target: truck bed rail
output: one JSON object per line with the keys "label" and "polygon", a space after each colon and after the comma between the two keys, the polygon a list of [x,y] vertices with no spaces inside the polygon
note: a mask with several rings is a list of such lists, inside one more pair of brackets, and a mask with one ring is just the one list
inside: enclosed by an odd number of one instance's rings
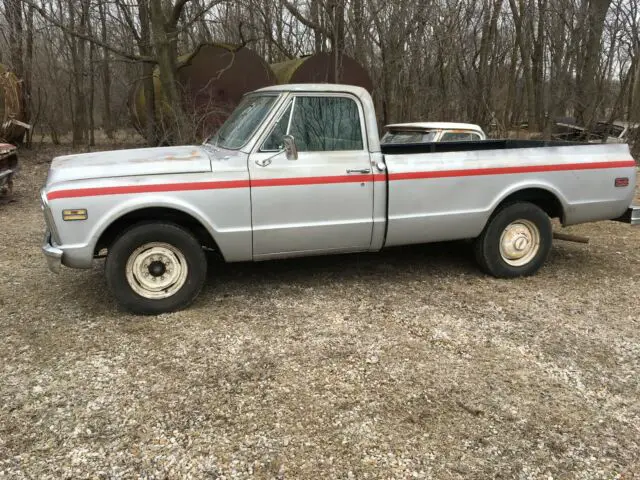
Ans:
{"label": "truck bed rail", "polygon": [[511,139],[502,139],[498,140],[489,140],[479,141],[414,143],[394,144],[385,144],[381,145],[381,150],[383,154],[395,155],[404,154],[454,152],[486,150],[496,150],[549,147],[576,146],[581,146],[590,145],[590,143],[563,141],[529,140]]}

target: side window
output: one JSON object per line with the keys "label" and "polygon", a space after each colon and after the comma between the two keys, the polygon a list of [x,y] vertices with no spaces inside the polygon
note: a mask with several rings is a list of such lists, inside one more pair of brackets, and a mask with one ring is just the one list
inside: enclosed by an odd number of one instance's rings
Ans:
{"label": "side window", "polygon": [[456,132],[450,131],[444,133],[440,141],[443,142],[471,141],[476,141],[480,140],[478,135],[472,132]]}
{"label": "side window", "polygon": [[262,145],[261,151],[278,151],[282,149],[283,137],[287,134],[287,130],[291,114],[292,104],[291,102],[286,110],[276,124],[270,134]]}
{"label": "side window", "polygon": [[359,111],[356,103],[353,99],[341,97],[322,97],[300,96],[296,98],[289,133],[295,138],[297,147],[299,152],[363,150],[363,143]]}

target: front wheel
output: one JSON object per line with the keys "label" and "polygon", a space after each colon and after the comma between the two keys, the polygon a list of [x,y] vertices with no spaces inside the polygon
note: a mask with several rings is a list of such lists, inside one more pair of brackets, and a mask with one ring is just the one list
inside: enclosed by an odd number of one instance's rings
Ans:
{"label": "front wheel", "polygon": [[109,249],[106,264],[106,275],[109,288],[122,306],[135,313],[144,314],[157,314],[178,310],[187,306],[195,299],[204,284],[207,268],[206,257],[198,240],[189,232],[177,225],[169,223],[144,223],[133,226],[118,237]]}
{"label": "front wheel", "polygon": [[519,202],[504,207],[490,219],[482,234],[475,241],[475,252],[476,258],[483,270],[492,275],[501,278],[509,278],[532,275],[540,269],[549,255],[552,243],[552,229],[550,219],[544,211],[534,204],[527,202]]}

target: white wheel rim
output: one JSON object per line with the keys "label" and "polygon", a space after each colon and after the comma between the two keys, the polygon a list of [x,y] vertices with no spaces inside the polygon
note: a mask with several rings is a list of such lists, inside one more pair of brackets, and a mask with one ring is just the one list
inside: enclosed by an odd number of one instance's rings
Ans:
{"label": "white wheel rim", "polygon": [[500,253],[502,258],[508,265],[515,266],[523,266],[530,262],[536,255],[540,248],[540,233],[538,228],[532,221],[521,219],[510,223],[504,230],[500,239]]}
{"label": "white wheel rim", "polygon": [[170,297],[182,288],[186,281],[188,273],[188,266],[185,256],[173,246],[167,243],[151,242],[138,247],[129,257],[126,264],[126,279],[132,289],[139,295],[148,299],[161,299]]}

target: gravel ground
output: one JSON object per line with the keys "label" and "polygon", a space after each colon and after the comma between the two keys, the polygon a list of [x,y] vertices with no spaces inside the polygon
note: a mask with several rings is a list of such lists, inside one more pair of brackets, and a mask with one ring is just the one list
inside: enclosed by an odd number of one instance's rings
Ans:
{"label": "gravel ground", "polygon": [[557,242],[546,267],[533,278],[505,281],[485,276],[478,271],[465,244],[443,244],[392,250],[383,253],[241,265],[212,264],[209,282],[194,305],[186,311],[154,317],[135,317],[119,311],[106,289],[100,261],[89,271],[64,269],[60,275],[49,273],[39,250],[44,224],[36,195],[54,152],[51,148],[36,153],[23,151],[14,202],[0,206],[0,454],[0,478],[505,478],[640,478],[640,229],[609,221],[570,228],[569,232],[590,236],[590,245]]}

